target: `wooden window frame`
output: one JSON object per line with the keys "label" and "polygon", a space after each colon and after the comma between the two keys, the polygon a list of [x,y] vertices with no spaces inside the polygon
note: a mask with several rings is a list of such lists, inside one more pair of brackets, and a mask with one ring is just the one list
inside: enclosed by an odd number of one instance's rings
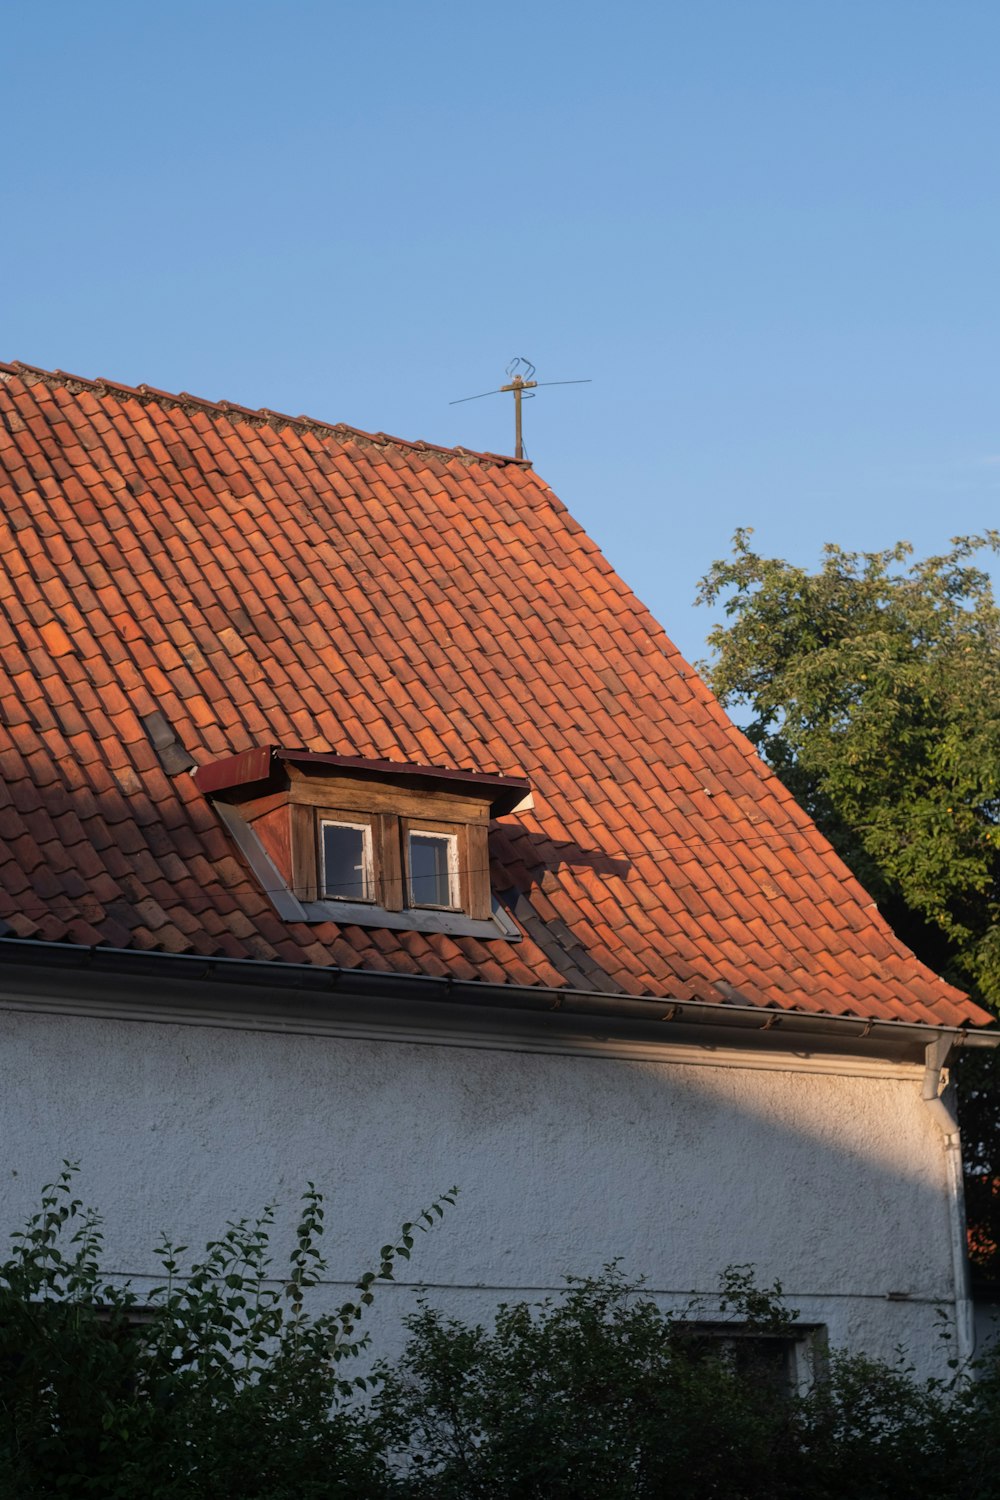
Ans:
{"label": "wooden window frame", "polygon": [[[381,862],[381,832],[379,816],[353,807],[332,805],[320,806],[292,801],[289,805],[290,822],[291,888],[299,900],[376,906],[385,904],[382,899]],[[366,898],[342,897],[323,891],[322,823],[333,823],[351,827],[361,827],[367,830],[368,873],[370,894]]]}
{"label": "wooden window frame", "polygon": [[[367,826],[370,830],[371,867],[371,897],[362,903],[397,914],[406,911],[463,915],[475,920],[491,920],[493,910],[488,847],[489,811],[483,804],[451,795],[418,793],[408,789],[389,789],[349,779],[338,780],[338,785],[318,785],[310,778],[294,776],[289,787],[291,889],[300,901],[352,904],[348,899],[324,894],[322,886],[322,822],[337,822],[350,826]],[[454,838],[454,888],[457,904],[448,908],[413,903],[409,875],[409,832],[445,835]]]}
{"label": "wooden window frame", "polygon": [[[320,899],[324,900],[373,904],[381,904],[374,832],[371,818],[358,813],[346,814],[335,811],[328,812],[318,811],[316,819],[316,846],[317,886]],[[342,827],[362,832],[363,870],[364,874],[363,883],[366,895],[340,895],[328,888],[326,884],[324,826]]]}
{"label": "wooden window frame", "polygon": [[[416,910],[463,911],[467,910],[467,842],[463,826],[424,819],[400,819],[404,864],[406,879],[407,908]],[[446,906],[435,903],[419,902],[414,899],[410,841],[414,835],[448,840],[448,877],[449,891],[452,901]]]}

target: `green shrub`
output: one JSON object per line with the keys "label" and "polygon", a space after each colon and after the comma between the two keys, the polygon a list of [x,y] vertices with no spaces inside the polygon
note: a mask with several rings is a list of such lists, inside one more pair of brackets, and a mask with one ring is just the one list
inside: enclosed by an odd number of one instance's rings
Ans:
{"label": "green shrub", "polygon": [[410,1319],[404,1356],[367,1380],[354,1360],[368,1344],[358,1325],[376,1287],[411,1252],[416,1228],[430,1228],[454,1190],[401,1230],[337,1311],[312,1314],[308,1295],[323,1279],[324,1201],[312,1186],[306,1190],[288,1268],[276,1279],[269,1252],[274,1210],[235,1223],[184,1271],[181,1246],[162,1244],[163,1283],[140,1310],[135,1295],[101,1273],[101,1221],[72,1196],[72,1168],[66,1167],[0,1267],[0,1500],[77,1500],[618,1500],[887,1500],[931,1496],[938,1500],[1000,1500],[996,1444],[1000,1406],[1000,1362],[993,1358],[949,1381],[917,1381],[908,1367],[835,1351],[808,1390],[789,1389],[762,1352],[793,1335],[796,1315],[785,1306],[779,1286],[759,1288],[747,1266],[723,1272],[717,1306],[738,1338],[707,1338],[698,1307],[668,1313],[614,1265],[537,1304],[504,1303],[491,1327],[467,1326],[422,1303]]}
{"label": "green shrub", "polygon": [[137,1296],[101,1275],[101,1220],[72,1196],[73,1168],[69,1163],[57,1182],[44,1189],[41,1209],[15,1238],[14,1253],[0,1268],[0,1495],[26,1500],[44,1496],[97,1497],[104,1500],[195,1500],[231,1496],[246,1500],[325,1500],[388,1493],[387,1469],[356,1396],[368,1383],[350,1365],[368,1342],[357,1326],[378,1282],[392,1279],[394,1263],[409,1257],[415,1228],[427,1229],[454,1198],[448,1193],[380,1250],[377,1267],[359,1277],[353,1298],[331,1313],[310,1314],[305,1301],[327,1268],[321,1250],[325,1214],[322,1197],[311,1184],[305,1194],[287,1271],[276,1282],[270,1258],[271,1207],[255,1221],[238,1220],[181,1276],[183,1247],[164,1241],[159,1250],[164,1277],[137,1321]]}
{"label": "green shrub", "polygon": [[751,1357],[734,1359],[733,1348],[698,1337],[690,1307],[682,1316],[665,1312],[612,1265],[598,1278],[571,1282],[562,1298],[500,1306],[494,1328],[468,1327],[425,1305],[409,1320],[410,1342],[399,1364],[380,1368],[374,1415],[402,1492],[413,1500],[692,1500],[886,1500],[890,1497],[992,1497],[1000,1494],[993,1463],[1000,1379],[991,1365],[979,1384],[915,1381],[902,1360],[895,1365],[836,1352],[809,1391],[776,1385],[770,1362],[754,1367],[755,1335],[788,1335],[794,1321],[776,1288],[758,1289],[744,1267],[723,1273],[721,1303],[740,1329]]}

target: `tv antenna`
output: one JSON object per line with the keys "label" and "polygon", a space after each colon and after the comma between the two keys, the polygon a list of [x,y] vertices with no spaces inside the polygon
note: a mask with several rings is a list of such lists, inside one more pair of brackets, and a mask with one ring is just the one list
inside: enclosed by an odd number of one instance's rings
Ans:
{"label": "tv antenna", "polygon": [[515,457],[522,461],[525,457],[522,431],[522,400],[534,398],[534,392],[537,387],[586,383],[592,383],[590,379],[562,381],[539,382],[534,379],[536,368],[532,362],[521,357],[515,357],[505,369],[509,383],[488,392],[453,401],[448,404],[461,404],[468,401],[482,399],[492,394],[512,392],[514,398],[515,416]]}

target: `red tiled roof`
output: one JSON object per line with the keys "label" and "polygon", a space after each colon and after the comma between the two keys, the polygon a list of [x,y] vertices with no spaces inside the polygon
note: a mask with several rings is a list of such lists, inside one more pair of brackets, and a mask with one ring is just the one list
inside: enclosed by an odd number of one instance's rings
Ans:
{"label": "red tiled roof", "polygon": [[[954,1025],[990,1018],[918,962],[894,937],[869,898],[553,493],[524,463],[149,390],[0,364],[0,485],[4,494],[0,642],[4,722],[0,728],[0,915],[19,938],[350,967]],[[499,823],[491,835],[494,883],[526,936],[521,943],[282,922],[191,777],[153,747],[164,722],[198,765],[266,744],[529,778],[536,806]]]}

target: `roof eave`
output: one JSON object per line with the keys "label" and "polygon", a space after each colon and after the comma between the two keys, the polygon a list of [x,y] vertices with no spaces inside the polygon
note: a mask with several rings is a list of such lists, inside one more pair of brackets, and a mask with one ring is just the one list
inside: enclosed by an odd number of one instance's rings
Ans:
{"label": "roof eave", "polygon": [[849,1053],[880,1052],[913,1061],[920,1060],[930,1039],[949,1036],[952,1047],[994,1047],[1000,1044],[1000,1026],[981,1027],[900,1021],[663,997],[640,997],[567,988],[551,989],[329,966],[82,946],[29,939],[0,938],[0,963],[54,974],[81,971],[160,980],[176,984],[238,986],[241,990],[274,991],[319,999],[336,997],[412,1001],[523,1014],[531,1013],[618,1024],[677,1043],[785,1050],[820,1050]]}

